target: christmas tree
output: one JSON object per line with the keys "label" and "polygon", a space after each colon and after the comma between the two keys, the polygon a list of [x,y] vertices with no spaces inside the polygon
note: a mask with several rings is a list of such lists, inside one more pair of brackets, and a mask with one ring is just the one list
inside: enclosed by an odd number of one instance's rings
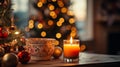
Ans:
{"label": "christmas tree", "polygon": [[11,49],[15,50],[13,49],[17,47],[15,46],[20,46],[26,44],[22,42],[23,38],[22,40],[23,33],[19,31],[21,30],[18,30],[14,23],[15,20],[14,19],[13,12],[12,14],[13,10],[11,8],[11,4],[12,6],[11,1],[12,0],[0,0],[0,47],[3,47],[5,50],[5,52],[10,52]]}
{"label": "christmas tree", "polygon": [[77,38],[78,38],[77,31],[77,27],[76,29],[75,22],[76,22],[72,10],[69,9],[70,4],[71,6],[70,0],[35,0],[32,4],[35,9],[35,11],[36,9],[38,14],[36,15],[38,16],[34,15],[30,16],[28,24],[28,28],[27,26],[26,31],[31,33],[31,37],[49,38],[55,38],[57,41],[57,45],[60,45],[61,47],[63,39],[69,39],[70,37]]}

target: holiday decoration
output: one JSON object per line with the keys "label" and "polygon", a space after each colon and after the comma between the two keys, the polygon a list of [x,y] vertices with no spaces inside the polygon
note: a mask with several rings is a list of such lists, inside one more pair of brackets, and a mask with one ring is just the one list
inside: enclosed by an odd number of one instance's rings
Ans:
{"label": "holiday decoration", "polygon": [[8,53],[4,55],[2,59],[2,63],[1,61],[2,64],[2,67],[17,67],[18,61],[18,59],[16,55],[12,53]]}
{"label": "holiday decoration", "polygon": [[[28,22],[28,26],[25,28],[29,28],[29,32],[27,29],[26,33],[27,32],[31,34],[31,37],[35,37],[48,38],[55,38],[57,40],[57,44],[60,46],[62,46],[63,40],[63,39],[67,39],[70,38],[71,35],[73,38],[78,38],[77,32],[77,28],[75,26],[75,21],[76,23],[72,10],[69,9],[70,4],[70,0],[35,0],[31,2],[35,2],[33,3],[32,3],[35,10],[37,10],[38,13],[37,14],[33,16],[33,13],[30,17]],[[33,34],[30,33],[35,33]]]}
{"label": "holiday decoration", "polygon": [[62,54],[62,48],[57,46],[57,48],[56,46],[53,54],[53,57],[56,59],[60,57]]}
{"label": "holiday decoration", "polygon": [[[17,50],[16,47],[17,45],[19,47],[20,45],[20,47],[25,45],[25,42],[21,41],[22,35],[23,37],[23,32],[18,29],[14,23],[15,21],[13,13],[11,7],[11,3],[12,5],[11,0],[0,0],[0,46],[4,48],[5,49],[5,53],[8,53],[12,51],[13,52],[15,52]],[[20,49],[21,51],[21,48]]]}
{"label": "holiday decoration", "polygon": [[25,51],[22,51],[18,53],[19,62],[22,62],[20,63],[25,64],[29,62],[30,58],[30,54],[29,53]]}

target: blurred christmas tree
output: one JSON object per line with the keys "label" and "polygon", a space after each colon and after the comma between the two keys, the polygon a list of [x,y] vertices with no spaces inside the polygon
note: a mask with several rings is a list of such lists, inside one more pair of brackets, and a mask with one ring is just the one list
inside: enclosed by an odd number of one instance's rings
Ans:
{"label": "blurred christmas tree", "polygon": [[55,38],[57,41],[57,45],[60,45],[61,47],[63,39],[68,39],[72,36],[74,38],[78,38],[77,33],[77,28],[75,26],[75,21],[76,23],[72,10],[69,10],[70,2],[70,0],[34,0],[33,6],[37,12],[38,13],[37,16],[35,15],[30,16],[30,18],[28,24],[28,28],[27,26],[26,31],[30,32],[31,34],[33,33],[34,35],[30,37],[34,37],[49,38]]}
{"label": "blurred christmas tree", "polygon": [[7,50],[9,50],[5,52],[9,52],[12,46],[13,48],[15,45],[20,46],[18,45],[23,45],[23,42],[21,41],[23,33],[20,33],[20,32],[17,28],[14,23],[14,17],[12,12],[13,10],[11,8],[11,0],[0,0],[0,47],[4,47],[6,51]]}

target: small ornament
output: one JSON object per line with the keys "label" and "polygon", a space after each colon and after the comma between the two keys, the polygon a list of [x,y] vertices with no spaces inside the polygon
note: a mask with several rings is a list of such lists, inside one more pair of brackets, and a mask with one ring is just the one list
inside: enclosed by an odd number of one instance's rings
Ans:
{"label": "small ornament", "polygon": [[62,54],[62,48],[57,46],[57,48],[56,46],[53,54],[53,57],[56,59],[60,57]]}
{"label": "small ornament", "polygon": [[0,46],[0,57],[4,57],[2,56],[6,53],[5,52],[4,48]]}
{"label": "small ornament", "polygon": [[3,38],[7,38],[8,37],[8,33],[9,32],[5,31],[2,33],[3,37]]}
{"label": "small ornament", "polygon": [[25,64],[29,62],[30,58],[30,54],[29,53],[25,51],[22,51],[18,53],[19,62],[22,62],[20,63]]}
{"label": "small ornament", "polygon": [[2,67],[17,67],[18,61],[18,59],[16,55],[12,53],[8,53],[4,55],[2,59]]}

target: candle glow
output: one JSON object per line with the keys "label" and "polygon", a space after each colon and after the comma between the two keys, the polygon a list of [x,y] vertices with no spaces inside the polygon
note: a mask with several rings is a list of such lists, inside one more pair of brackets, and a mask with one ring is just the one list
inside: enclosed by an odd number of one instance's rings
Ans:
{"label": "candle glow", "polygon": [[69,58],[73,58],[71,59],[78,58],[80,49],[79,44],[79,40],[73,40],[71,36],[70,40],[64,40],[64,47],[63,45],[64,53],[64,57]]}

